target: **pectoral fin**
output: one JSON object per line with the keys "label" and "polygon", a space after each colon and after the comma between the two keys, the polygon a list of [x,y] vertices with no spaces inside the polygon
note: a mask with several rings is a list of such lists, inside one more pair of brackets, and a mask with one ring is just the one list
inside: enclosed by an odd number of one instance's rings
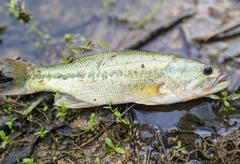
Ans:
{"label": "pectoral fin", "polygon": [[74,98],[74,97],[64,94],[59,94],[59,98],[57,100],[55,97],[55,105],[60,106],[61,103],[66,103],[66,107],[69,108],[86,108],[92,107],[96,106],[87,102],[81,101],[77,99]]}

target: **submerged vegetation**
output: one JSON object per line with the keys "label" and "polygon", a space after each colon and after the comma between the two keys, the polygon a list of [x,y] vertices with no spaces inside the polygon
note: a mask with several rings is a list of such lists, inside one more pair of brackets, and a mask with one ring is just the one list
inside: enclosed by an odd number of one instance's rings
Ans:
{"label": "submerged vegetation", "polygon": [[25,5],[24,2],[15,0],[10,0],[10,2],[8,4],[10,15],[14,17],[18,20],[23,21],[21,22],[25,25],[31,20],[32,16],[32,14],[26,13],[25,9]]}

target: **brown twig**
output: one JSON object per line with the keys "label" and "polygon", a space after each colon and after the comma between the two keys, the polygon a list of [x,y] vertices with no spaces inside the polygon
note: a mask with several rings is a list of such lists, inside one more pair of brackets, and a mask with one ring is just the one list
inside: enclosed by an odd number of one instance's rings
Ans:
{"label": "brown twig", "polygon": [[129,110],[133,108],[136,104],[133,104],[125,110],[120,116],[121,117],[125,115]]}
{"label": "brown twig", "polygon": [[73,142],[72,144],[79,150],[86,156],[87,156],[83,149],[82,149],[77,145]]}
{"label": "brown twig", "polygon": [[4,102],[11,103],[19,106],[26,107],[26,105],[22,103],[20,103],[14,100],[10,99],[3,99]]}

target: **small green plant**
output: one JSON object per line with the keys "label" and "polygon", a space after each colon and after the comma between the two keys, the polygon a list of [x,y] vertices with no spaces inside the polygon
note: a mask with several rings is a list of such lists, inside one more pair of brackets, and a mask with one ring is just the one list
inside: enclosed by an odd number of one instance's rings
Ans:
{"label": "small green plant", "polygon": [[91,113],[90,118],[87,123],[89,123],[87,124],[92,127],[90,129],[93,133],[95,130],[96,122],[96,118],[95,113]]}
{"label": "small green plant", "polygon": [[105,138],[105,142],[110,148],[111,149],[106,149],[107,152],[111,152],[114,151],[121,154],[125,154],[125,153],[124,149],[118,146],[119,145],[114,145],[111,139],[107,137]]}
{"label": "small green plant", "polygon": [[64,120],[65,120],[65,116],[66,116],[68,112],[67,113],[66,102],[61,102],[60,104],[60,108],[58,105],[56,108],[58,112],[56,116],[56,117],[60,117]]}
{"label": "small green plant", "polygon": [[64,36],[65,39],[66,44],[67,43],[72,41],[72,34],[65,34],[65,38]]}
{"label": "small green plant", "polygon": [[54,137],[55,144],[56,142],[59,146],[59,139],[61,138],[57,137],[55,139]]}
{"label": "small green plant", "polygon": [[44,130],[44,128],[42,127],[39,128],[41,129],[37,132],[33,134],[39,137],[44,138],[44,137],[49,131],[48,130]]}
{"label": "small green plant", "polygon": [[[65,102],[60,102],[60,106],[56,106],[56,108],[58,112],[56,116],[57,117],[63,118],[62,119],[63,122],[65,120],[65,116],[66,116],[68,112],[67,111],[67,106],[66,108],[67,103]],[[53,94],[56,100],[59,100],[60,98],[60,94],[58,90],[55,94]]]}
{"label": "small green plant", "polygon": [[12,104],[8,104],[8,108],[6,108],[4,109],[4,113],[11,115],[13,109],[13,105]]}
{"label": "small green plant", "polygon": [[67,48],[71,48],[72,47],[74,42],[73,41],[73,35],[71,34],[65,34],[64,38],[65,40],[65,45]]}
{"label": "small green plant", "polygon": [[23,111],[22,115],[26,116],[27,115],[31,113],[34,108],[33,104],[32,106],[31,104],[27,109]]}
{"label": "small green plant", "polygon": [[30,113],[27,117],[27,119],[29,122],[33,122],[33,115]]}
{"label": "small green plant", "polygon": [[44,106],[44,108],[40,108],[38,109],[44,113],[46,113],[47,109],[48,111],[48,106]]}
{"label": "small green plant", "polygon": [[7,137],[4,131],[2,129],[0,132],[0,137],[3,142],[2,143],[2,148],[5,148],[8,143],[10,146],[13,144],[12,140],[11,142],[8,136]]}
{"label": "small green plant", "polygon": [[172,150],[172,155],[170,157],[171,161],[173,158],[177,158],[181,156],[181,154],[185,149],[185,147],[182,147],[181,141],[179,139],[178,141],[178,136],[174,138],[173,137],[173,142],[177,142],[177,146],[173,147]]}
{"label": "small green plant", "polygon": [[212,94],[213,95],[208,95],[207,97],[215,100],[219,100],[218,101],[223,103],[224,107],[222,110],[219,111],[223,111],[227,112],[232,110],[236,110],[235,109],[229,102],[231,101],[235,101],[235,100],[240,98],[240,94],[232,94],[228,95],[228,92],[226,88],[225,91],[224,89],[221,93],[220,91],[220,96]]}
{"label": "small green plant", "polygon": [[24,164],[34,164],[34,158],[24,158],[22,162]]}
{"label": "small green plant", "polygon": [[115,117],[117,125],[118,129],[117,127],[118,132],[120,132],[120,133],[125,135],[125,137],[123,141],[120,142],[125,142],[130,140],[132,137],[132,126],[129,120],[128,120],[124,118],[122,118],[122,117],[124,113],[122,115],[119,111],[118,108],[113,109],[110,101],[109,106],[105,106],[104,108],[106,109],[110,109],[113,114],[113,117]]}
{"label": "small green plant", "polygon": [[43,108],[38,108],[37,110],[41,113],[43,114],[46,119],[46,121],[49,125],[50,124],[50,120],[46,114],[47,109],[48,111],[48,106],[44,106]]}
{"label": "small green plant", "polygon": [[17,118],[12,118],[12,119],[4,124],[8,125],[9,129],[13,130],[14,123],[16,119]]}
{"label": "small green plant", "polygon": [[25,5],[23,2],[20,4],[19,5],[17,0],[9,0],[11,1],[7,4],[9,8],[10,15],[15,17],[17,20],[21,20],[25,26],[25,24],[27,24],[32,17],[32,14],[28,14],[24,11]]}
{"label": "small green plant", "polygon": [[110,101],[109,106],[105,106],[104,108],[106,109],[110,109],[115,117],[122,123],[126,125],[127,125],[131,130],[132,126],[129,121],[130,120],[125,119],[121,117],[121,113],[119,112],[118,108],[113,109],[112,106],[111,102]]}

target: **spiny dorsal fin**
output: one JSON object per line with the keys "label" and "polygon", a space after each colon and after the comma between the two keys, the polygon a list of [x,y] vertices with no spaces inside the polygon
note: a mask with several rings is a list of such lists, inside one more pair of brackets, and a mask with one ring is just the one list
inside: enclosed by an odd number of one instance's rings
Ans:
{"label": "spiny dorsal fin", "polygon": [[110,51],[107,46],[107,42],[106,42],[99,40],[95,40],[97,41],[93,41],[89,42],[87,46],[85,47],[74,47],[69,49],[68,51],[70,55],[73,59],[80,59],[85,57],[94,55],[98,53],[105,52],[110,52]]}

